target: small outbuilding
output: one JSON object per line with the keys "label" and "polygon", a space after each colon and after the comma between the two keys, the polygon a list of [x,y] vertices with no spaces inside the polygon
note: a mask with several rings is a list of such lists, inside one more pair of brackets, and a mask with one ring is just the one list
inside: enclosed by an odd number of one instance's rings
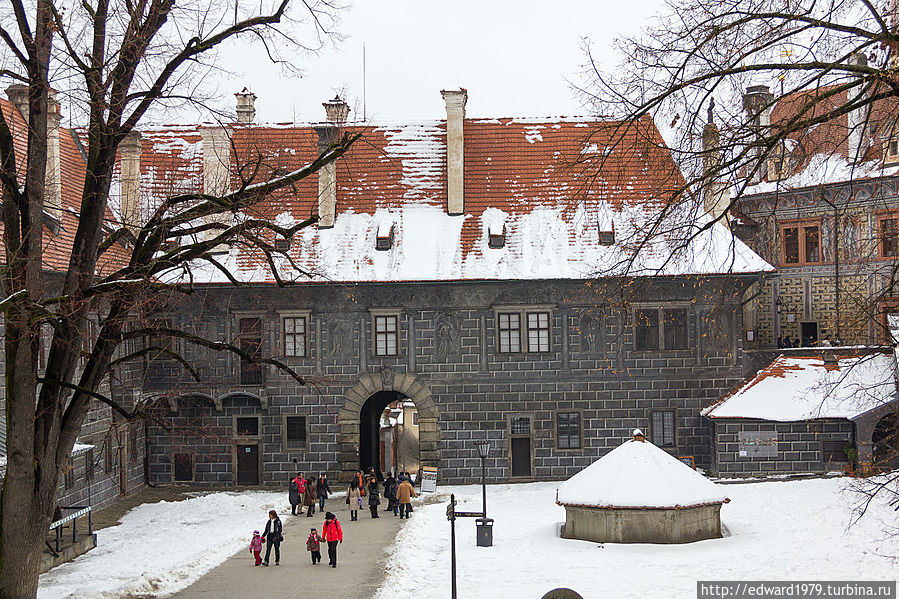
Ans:
{"label": "small outbuilding", "polygon": [[722,536],[720,517],[721,505],[729,501],[721,488],[681,461],[646,440],[641,430],[636,429],[632,440],[626,442],[560,485],[557,491],[556,503],[566,508],[566,520],[562,536],[566,538],[602,542],[627,543],[685,543]]}

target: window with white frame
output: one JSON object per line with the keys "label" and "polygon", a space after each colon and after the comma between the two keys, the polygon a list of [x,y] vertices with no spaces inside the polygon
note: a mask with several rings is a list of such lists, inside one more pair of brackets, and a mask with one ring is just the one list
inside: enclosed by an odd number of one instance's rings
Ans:
{"label": "window with white frame", "polygon": [[306,357],[307,353],[308,317],[304,315],[290,315],[282,317],[283,334],[284,344],[284,355],[292,357]]}
{"label": "window with white frame", "polygon": [[551,351],[551,313],[548,309],[532,310],[523,310],[501,309],[496,311],[497,335],[497,348],[499,353],[538,353]]}
{"label": "window with white frame", "polygon": [[398,332],[399,316],[395,314],[389,315],[374,315],[375,333],[375,355],[380,356],[393,356],[398,355]]}

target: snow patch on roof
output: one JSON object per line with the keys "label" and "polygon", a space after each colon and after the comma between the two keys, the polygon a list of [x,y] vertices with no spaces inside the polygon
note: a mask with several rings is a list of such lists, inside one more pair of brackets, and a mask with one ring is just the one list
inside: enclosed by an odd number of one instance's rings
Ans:
{"label": "snow patch on roof", "polygon": [[402,176],[401,183],[408,188],[403,197],[407,200],[427,200],[437,191],[441,189],[441,177],[446,157],[445,138],[445,131],[435,124],[414,124],[382,129],[388,142],[384,150],[387,157],[392,160],[398,160],[402,165]]}
{"label": "snow patch on roof", "polygon": [[648,441],[629,440],[607,454],[560,485],[557,492],[557,503],[592,507],[661,508],[685,507],[726,502],[728,497],[720,487],[674,457]]}
{"label": "snow patch on roof", "polygon": [[838,358],[835,363],[827,364],[821,356],[788,356],[782,354],[767,367],[761,370],[750,380],[705,410],[703,414],[711,418],[745,418],[784,422],[790,422],[826,418],[840,418],[853,419],[871,410],[896,400],[896,374],[894,358],[889,354],[843,357]]}
{"label": "snow patch on roof", "polygon": [[874,177],[891,176],[899,174],[899,165],[886,166],[880,161],[871,161],[863,163],[853,164],[839,154],[816,154],[810,160],[808,166],[795,175],[779,181],[768,181],[749,186],[745,190],[744,195],[760,194],[819,185],[853,181]]}

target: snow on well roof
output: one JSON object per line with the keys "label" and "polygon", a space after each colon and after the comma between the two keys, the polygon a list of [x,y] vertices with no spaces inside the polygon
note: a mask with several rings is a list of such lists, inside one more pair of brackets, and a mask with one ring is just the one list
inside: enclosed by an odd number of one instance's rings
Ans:
{"label": "snow on well roof", "polygon": [[873,354],[862,356],[839,357],[834,363],[826,363],[821,356],[792,356],[781,355],[767,367],[761,370],[752,378],[703,411],[708,418],[746,418],[785,422],[790,422],[826,418],[841,418],[852,419],[896,399],[896,375],[894,357],[889,354]]}
{"label": "snow on well roof", "polygon": [[557,492],[557,503],[561,505],[613,508],[664,508],[687,507],[727,502],[727,497],[720,487],[674,457],[648,441],[629,440],[607,454],[560,485]]}
{"label": "snow on well roof", "polygon": [[[363,135],[336,164],[337,206],[334,228],[306,227],[295,236],[288,253],[301,272],[284,259],[275,265],[282,280],[343,282],[591,278],[596,275],[623,274],[630,247],[664,207],[683,180],[652,121],[644,118],[621,140],[614,141],[616,123],[579,119],[538,120],[469,119],[465,120],[464,215],[451,216],[446,213],[446,126],[444,121],[379,125],[360,129]],[[669,233],[648,245],[627,275],[675,275],[770,272],[774,269],[720,224],[701,231],[704,221],[688,208],[671,211]],[[143,190],[156,204],[172,189],[202,191],[203,140],[195,129],[155,129],[144,132],[141,172]],[[232,172],[238,164],[260,164],[256,181],[297,169],[317,156],[317,137],[311,125],[282,126],[256,125],[233,127]],[[253,215],[274,219],[283,227],[303,221],[318,210],[318,178],[312,175],[253,208]],[[256,250],[237,246],[219,260],[243,282],[267,283],[275,280],[264,254]],[[195,282],[224,283],[228,280],[215,267],[200,267],[192,274]],[[389,251],[376,251],[375,242],[393,224],[394,243]],[[489,231],[501,230],[505,224],[505,247],[489,248]],[[616,245],[600,245],[599,229],[615,231]],[[582,163],[604,158],[602,168],[588,175]],[[691,233],[697,235],[684,252],[676,252],[680,240]]]}

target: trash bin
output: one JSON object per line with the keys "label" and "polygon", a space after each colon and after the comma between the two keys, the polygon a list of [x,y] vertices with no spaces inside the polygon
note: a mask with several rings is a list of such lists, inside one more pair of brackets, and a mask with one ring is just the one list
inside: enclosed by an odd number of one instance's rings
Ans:
{"label": "trash bin", "polygon": [[491,547],[493,543],[493,538],[492,529],[494,520],[490,518],[476,518],[476,544],[480,547]]}

